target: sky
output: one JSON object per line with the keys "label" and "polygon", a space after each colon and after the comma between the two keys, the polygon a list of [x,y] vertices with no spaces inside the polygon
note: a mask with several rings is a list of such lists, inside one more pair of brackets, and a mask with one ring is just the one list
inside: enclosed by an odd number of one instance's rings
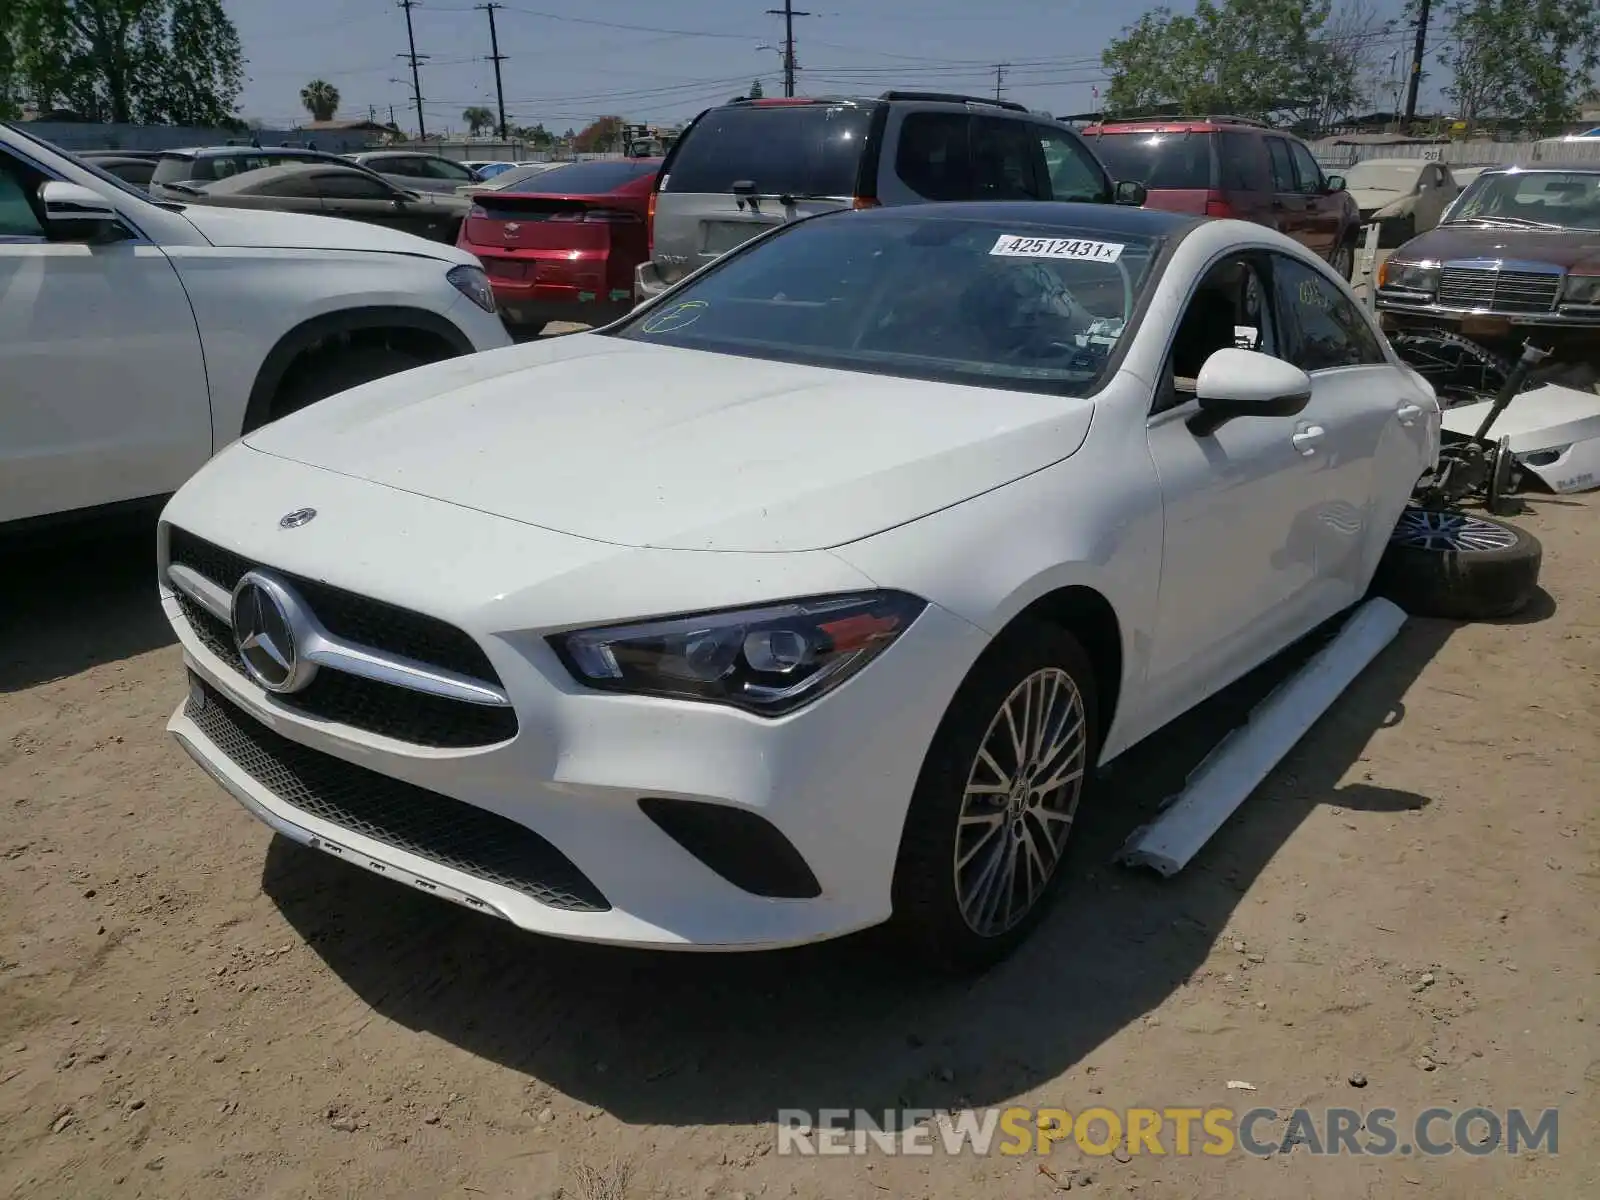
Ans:
{"label": "sky", "polygon": [[[610,113],[647,123],[683,121],[713,103],[744,93],[757,78],[768,95],[782,95],[783,17],[766,14],[783,0],[613,0],[603,5],[556,0],[507,0],[496,13],[508,122],[565,131]],[[1123,0],[796,0],[795,36],[800,94],[875,94],[893,86],[993,95],[999,63],[1003,97],[1058,115],[1093,110],[1106,83],[1099,55],[1110,39],[1154,4]],[[341,92],[340,117],[389,119],[390,105],[403,128],[415,129],[403,10],[392,0],[223,0],[242,37],[248,81],[241,99],[241,114],[280,128],[307,119],[297,95],[307,81],[324,78]],[[467,106],[496,107],[488,19],[475,0],[419,0],[411,12],[421,66],[425,115],[430,133],[461,132]],[[1380,49],[1384,57],[1407,41],[1403,35]],[[1192,11],[1192,0],[1173,0],[1170,7]]]}

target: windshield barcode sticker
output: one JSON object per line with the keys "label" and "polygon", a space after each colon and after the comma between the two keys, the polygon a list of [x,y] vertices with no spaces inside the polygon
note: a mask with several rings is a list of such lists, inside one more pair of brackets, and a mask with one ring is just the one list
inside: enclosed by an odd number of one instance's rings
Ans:
{"label": "windshield barcode sticker", "polygon": [[989,254],[998,256],[1082,260],[1105,263],[1116,263],[1125,247],[1121,244],[1078,239],[1028,237],[1017,235],[1000,235]]}

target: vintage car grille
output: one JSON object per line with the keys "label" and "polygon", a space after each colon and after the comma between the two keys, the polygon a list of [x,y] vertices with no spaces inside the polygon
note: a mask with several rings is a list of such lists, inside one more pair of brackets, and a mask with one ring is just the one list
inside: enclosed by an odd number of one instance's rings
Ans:
{"label": "vintage car grille", "polygon": [[1446,266],[1441,271],[1438,295],[1439,305],[1450,308],[1487,309],[1500,312],[1531,313],[1549,312],[1555,307],[1561,284],[1561,275],[1554,273],[1495,270]]}
{"label": "vintage car grille", "polygon": [[[509,706],[474,704],[324,669],[300,692],[274,696],[271,701],[303,715],[344,724],[404,742],[439,748],[465,748],[494,744],[512,738],[518,732],[515,711]],[[330,633],[360,644],[400,655],[499,687],[499,679],[482,648],[465,633],[437,619],[280,571]],[[241,576],[258,564],[174,526],[169,528],[169,559],[231,591]],[[180,591],[177,600],[187,623],[208,650],[243,674],[230,626]]]}
{"label": "vintage car grille", "polygon": [[396,780],[290,740],[263,726],[204,682],[192,677],[191,696],[184,711],[206,738],[232,762],[284,804],[346,830],[521,893],[547,906],[573,911],[606,912],[611,906],[596,886],[551,843],[515,821],[403,781]]}

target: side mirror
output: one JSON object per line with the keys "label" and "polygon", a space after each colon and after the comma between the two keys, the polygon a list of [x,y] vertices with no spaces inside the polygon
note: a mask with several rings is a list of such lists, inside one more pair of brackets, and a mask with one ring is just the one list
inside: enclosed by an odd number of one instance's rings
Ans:
{"label": "side mirror", "polygon": [[1146,202],[1148,194],[1147,189],[1142,183],[1135,181],[1119,181],[1114,184],[1114,202],[1119,205],[1142,207]]}
{"label": "side mirror", "polygon": [[1326,189],[1330,193],[1342,192],[1346,190],[1346,181],[1344,177],[1339,175],[1331,175],[1326,178]]}
{"label": "side mirror", "polygon": [[1216,350],[1206,359],[1195,384],[1200,409],[1187,420],[1187,427],[1197,437],[1209,436],[1227,422],[1240,417],[1283,417],[1296,415],[1306,407],[1312,395],[1312,384],[1308,375],[1296,366],[1261,352],[1234,348]]}
{"label": "side mirror", "polygon": [[47,221],[53,225],[68,226],[87,230],[89,226],[120,222],[120,217],[115,207],[100,193],[85,186],[57,180],[48,180],[40,188],[40,198],[43,204]]}

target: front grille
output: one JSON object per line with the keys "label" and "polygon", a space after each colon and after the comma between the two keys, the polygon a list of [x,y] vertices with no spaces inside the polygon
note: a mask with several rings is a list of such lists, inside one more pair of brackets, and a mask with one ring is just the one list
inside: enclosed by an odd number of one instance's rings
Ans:
{"label": "front grille", "polygon": [[602,912],[611,907],[596,886],[557,848],[525,826],[507,818],[356,765],[292,741],[266,728],[201,680],[191,678],[195,686],[184,712],[217,749],[282,803],[348,831],[526,895],[544,905],[571,911]]}
{"label": "front grille", "polygon": [[1441,272],[1438,296],[1439,303],[1445,307],[1470,309],[1481,308],[1504,312],[1532,313],[1549,312],[1555,307],[1562,277],[1553,273],[1514,271],[1498,271],[1478,268],[1444,267]]}
{"label": "front grille", "polygon": [[[515,711],[509,706],[475,704],[439,697],[402,687],[324,669],[300,692],[272,696],[272,701],[304,716],[340,723],[407,743],[440,748],[468,748],[503,742],[515,736],[518,728]],[[500,681],[480,647],[465,633],[439,620],[280,571],[330,631],[355,642],[447,668],[498,686]],[[175,527],[169,529],[169,560],[191,568],[229,591],[255,563]],[[188,624],[207,649],[243,674],[231,627],[180,591],[177,600]]]}

